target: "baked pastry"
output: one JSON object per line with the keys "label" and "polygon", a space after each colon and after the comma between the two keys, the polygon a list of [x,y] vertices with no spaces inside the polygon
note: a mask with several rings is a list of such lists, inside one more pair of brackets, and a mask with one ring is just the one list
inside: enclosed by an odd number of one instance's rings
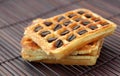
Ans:
{"label": "baked pastry", "polygon": [[34,42],[28,37],[26,36],[24,36],[21,41],[22,49],[22,53],[21,51],[22,58],[26,59],[24,60],[39,62],[50,63],[57,64],[55,63],[59,64],[74,65],[93,65],[95,64],[98,57],[99,57],[100,49],[102,46],[102,40],[97,41],[89,44],[82,48],[77,51],[74,52],[68,56],[62,59],[57,60],[55,57],[48,55]]}
{"label": "baked pastry", "polygon": [[57,60],[55,59],[46,59],[35,61],[38,62],[42,62],[52,64],[58,64],[71,65],[88,65],[86,66],[91,65],[95,65],[97,60],[99,56],[100,55],[92,56],[86,56],[88,55],[84,56],[80,56],[79,55],[75,56],[71,56],[67,58],[63,59],[65,58]]}
{"label": "baked pastry", "polygon": [[112,22],[103,18],[100,16],[94,13],[89,10],[85,9],[79,9],[75,10],[69,11],[63,14],[58,15],[50,18],[44,19],[37,19],[33,21],[31,25],[27,27],[24,34],[33,40],[37,45],[41,47],[44,52],[46,52],[47,55],[52,55],[58,59],[60,59],[69,55],[76,50],[83,47],[84,46],[89,43],[96,41],[105,37],[108,35],[112,34],[116,27],[116,25]]}

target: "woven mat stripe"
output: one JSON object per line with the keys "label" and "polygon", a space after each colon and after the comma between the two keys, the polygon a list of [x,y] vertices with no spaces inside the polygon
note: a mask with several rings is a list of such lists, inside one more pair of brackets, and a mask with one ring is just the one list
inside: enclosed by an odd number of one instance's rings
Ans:
{"label": "woven mat stripe", "polygon": [[[4,28],[8,26],[15,25],[21,23],[23,23],[27,21],[30,21],[36,18],[41,17],[47,14],[49,14],[59,9],[70,6],[76,3],[83,1],[84,0],[77,1],[79,0],[75,1],[77,0],[73,1],[72,1],[69,3],[63,4],[53,8],[49,10],[50,9],[47,9],[48,11],[42,13],[36,16],[29,18],[28,18],[24,20],[23,19],[17,22],[10,24],[2,26],[1,28]],[[15,16],[15,14],[12,15]],[[55,5],[54,4],[54,6],[55,6]],[[26,13],[27,13],[27,12],[26,11]]]}
{"label": "woven mat stripe", "polygon": [[[28,19],[11,24],[10,25],[15,25],[18,24],[20,22],[21,23],[26,21],[31,21],[31,20],[39,17],[45,16],[42,14],[42,15],[38,15],[39,16],[33,17],[33,18],[28,18]],[[84,4],[83,6],[85,5],[86,8],[88,6],[89,8],[93,9],[93,8],[96,8],[92,6],[92,5],[90,6],[90,4],[83,1],[81,1],[82,2],[81,5]],[[79,4],[79,5],[77,5],[77,8],[80,5],[79,2],[73,2],[72,6],[75,3],[75,4]],[[55,2],[51,5],[56,6],[56,3]],[[113,15],[117,15],[120,14],[120,13],[117,13]],[[111,13],[106,12],[106,15]],[[69,7],[69,5],[65,7]],[[0,28],[4,28],[4,26]],[[48,13],[46,15],[51,13]],[[63,7],[61,9],[63,9]],[[57,10],[55,10],[56,12]],[[51,11],[53,13],[53,11]],[[101,11],[102,13],[103,11]],[[9,24],[7,26],[9,26]],[[100,9],[99,7],[98,8]],[[72,9],[73,9],[74,7]],[[6,25],[5,26],[6,27]],[[89,5],[89,6],[88,6]],[[92,6],[92,7],[91,6]],[[102,10],[103,10],[103,9]],[[113,9],[114,10],[114,9]],[[116,10],[117,10],[117,9]],[[100,11],[100,10],[99,10]],[[105,11],[105,10],[104,10]]]}

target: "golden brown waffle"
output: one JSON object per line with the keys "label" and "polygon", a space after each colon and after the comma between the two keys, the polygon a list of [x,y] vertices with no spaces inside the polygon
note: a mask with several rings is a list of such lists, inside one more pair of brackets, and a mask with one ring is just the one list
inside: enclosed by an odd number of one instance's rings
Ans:
{"label": "golden brown waffle", "polygon": [[[56,63],[60,64],[73,65],[78,65],[76,64],[81,65],[91,65],[95,64],[100,52],[100,49],[102,45],[102,40],[96,41],[98,42],[94,42],[90,44],[89,44],[84,47],[80,49],[76,52],[74,52],[70,55],[67,57],[63,59],[56,60],[56,58],[52,56],[48,56],[39,46],[28,37],[26,36],[24,36],[21,41],[22,49],[22,53],[21,51],[22,58],[26,59],[24,60],[39,62],[51,63],[58,64]],[[88,52],[86,52],[83,54],[79,53],[81,52],[87,51],[90,50],[92,51],[87,53]]]}
{"label": "golden brown waffle", "polygon": [[95,65],[98,57],[100,56],[98,55],[94,56],[73,56],[69,58],[61,59],[58,60],[54,59],[46,59],[35,61],[38,62],[42,62],[52,64],[58,64],[71,65]]}
{"label": "golden brown waffle", "polygon": [[58,59],[62,58],[70,54],[74,51],[80,48],[89,43],[100,39],[105,37],[113,32],[116,27],[116,26],[113,22],[109,21],[94,13],[89,10],[85,9],[78,9],[76,10],[70,11],[66,13],[62,14],[46,19],[37,19],[33,21],[31,25],[27,27],[24,34],[31,38],[34,42],[38,44],[48,55],[52,55],[56,57]]}

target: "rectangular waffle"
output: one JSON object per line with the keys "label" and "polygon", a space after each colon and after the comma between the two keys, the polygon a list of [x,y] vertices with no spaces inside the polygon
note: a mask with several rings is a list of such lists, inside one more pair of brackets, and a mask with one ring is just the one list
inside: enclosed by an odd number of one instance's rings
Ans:
{"label": "rectangular waffle", "polygon": [[[52,56],[48,56],[39,46],[28,37],[26,36],[24,36],[21,41],[22,49],[22,53],[21,51],[22,58],[26,59],[24,60],[39,62],[51,63],[58,64],[56,63],[60,64],[73,65],[79,65],[77,64],[82,65],[93,65],[95,64],[97,59],[99,56],[100,50],[102,46],[102,40],[96,41],[98,42],[94,42],[90,44],[89,44],[82,48],[77,51],[74,52],[68,56],[62,59],[56,60],[56,58]],[[88,51],[86,50],[91,50],[91,52],[86,52],[83,54],[84,51]]]}
{"label": "rectangular waffle", "polygon": [[60,59],[70,54],[76,50],[82,47],[87,44],[105,37],[108,35],[109,35],[115,30],[116,26],[117,25],[112,22],[103,18],[100,16],[94,13],[89,10],[85,9],[78,9],[76,10],[69,11],[63,14],[58,15],[47,19],[37,19],[32,22],[30,26],[27,27],[24,34],[31,38],[34,42],[38,44],[42,49],[43,50],[48,54],[46,55],[52,55],[56,57],[58,59]]}

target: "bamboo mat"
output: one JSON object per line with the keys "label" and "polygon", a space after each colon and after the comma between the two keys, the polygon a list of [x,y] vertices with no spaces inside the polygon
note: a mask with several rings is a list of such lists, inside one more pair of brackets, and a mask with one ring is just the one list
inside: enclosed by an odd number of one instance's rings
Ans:
{"label": "bamboo mat", "polygon": [[[84,76],[115,76],[120,75],[120,0],[68,0],[20,0],[0,0],[0,76],[14,76],[12,75],[19,76],[17,75],[24,76],[42,76],[56,76],[54,75],[61,76],[73,76],[77,75]],[[38,18],[46,18],[59,14],[63,13],[70,10],[76,9],[79,8],[85,8],[89,9],[114,22],[118,25],[117,29],[113,35],[106,38],[102,49],[100,57],[98,60],[96,65],[88,67],[89,66],[68,66],[57,64],[53,64],[35,63],[31,63],[23,60],[20,55],[21,48],[20,44],[20,40],[23,35],[24,29],[33,19]]]}

